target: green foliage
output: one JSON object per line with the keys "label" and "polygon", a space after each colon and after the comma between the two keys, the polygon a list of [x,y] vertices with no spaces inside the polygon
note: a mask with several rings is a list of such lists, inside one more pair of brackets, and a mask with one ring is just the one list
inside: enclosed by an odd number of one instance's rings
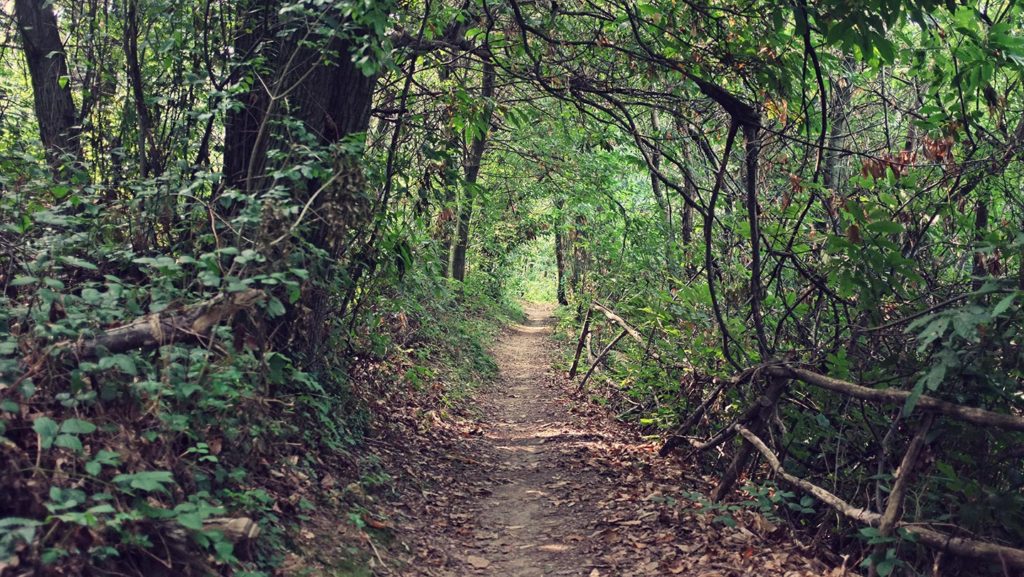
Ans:
{"label": "green foliage", "polygon": [[[351,459],[371,422],[362,395],[409,390],[451,406],[496,370],[485,349],[499,323],[518,317],[515,301],[565,302],[561,326],[574,332],[593,299],[614,309],[641,337],[621,340],[590,383],[589,396],[654,435],[691,421],[693,434],[709,437],[748,413],[770,383],[760,364],[784,362],[873,387],[910,391],[902,407],[864,403],[791,382],[762,430],[789,470],[879,511],[922,411],[921,395],[1019,416],[1024,375],[1020,166],[1024,12],[1017,3],[902,1],[695,4],[655,0],[578,10],[556,3],[333,2],[76,4],[61,0],[38,6],[57,19],[61,45],[47,55],[59,78],[32,70],[17,49],[0,54],[0,454],[0,492],[15,498],[0,504],[0,560],[14,554],[33,573],[115,572],[151,555],[167,525],[185,531],[184,558],[212,560],[205,572],[267,573],[281,558],[289,523],[309,513],[269,491],[271,471],[291,467],[309,471]],[[932,428],[904,510],[907,522],[939,521],[995,542],[1021,543],[1024,475],[1015,456],[1020,436],[940,419]],[[824,523],[829,512],[802,495],[752,482],[744,505],[804,527]],[[266,529],[255,558],[244,559],[202,522],[221,514],[253,517]],[[882,575],[917,566],[917,546],[898,535],[863,534],[877,553],[866,560]],[[49,118],[41,85],[72,97],[75,118]],[[79,150],[53,150],[46,127],[63,122]],[[599,351],[621,330],[596,317],[590,347]],[[468,246],[466,282],[448,280],[463,240]],[[23,42],[17,12],[3,24],[8,37]],[[725,524],[737,503],[708,504]],[[702,455],[700,462],[717,474],[718,461]],[[749,368],[731,387],[718,385]]]}
{"label": "green foliage", "polygon": [[550,236],[538,238],[517,249],[515,262],[510,268],[512,277],[502,285],[506,293],[527,302],[544,303],[555,303],[557,299],[558,272],[554,255],[554,239]]}

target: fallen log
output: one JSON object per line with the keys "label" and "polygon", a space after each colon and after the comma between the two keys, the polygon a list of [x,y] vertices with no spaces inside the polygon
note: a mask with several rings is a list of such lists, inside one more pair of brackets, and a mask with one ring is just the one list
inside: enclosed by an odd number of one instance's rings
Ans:
{"label": "fallen log", "polygon": [[253,519],[246,517],[238,517],[234,518],[210,518],[203,521],[203,527],[204,531],[219,531],[230,541],[235,544],[242,542],[255,540],[261,534],[261,528]]}
{"label": "fallen log", "polygon": [[203,302],[174,310],[150,314],[120,326],[102,330],[90,338],[82,338],[76,341],[65,341],[54,344],[51,350],[59,356],[69,355],[78,358],[95,358],[103,351],[115,354],[134,349],[156,347],[176,342],[194,342],[209,336],[212,329],[237,312],[252,307],[266,296],[261,290],[249,289],[244,291],[218,296]]}

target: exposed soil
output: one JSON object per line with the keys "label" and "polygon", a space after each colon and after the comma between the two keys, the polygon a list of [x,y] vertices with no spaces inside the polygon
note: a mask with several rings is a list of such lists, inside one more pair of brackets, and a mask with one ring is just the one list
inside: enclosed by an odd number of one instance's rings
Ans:
{"label": "exposed soil", "polygon": [[698,575],[708,577],[738,575],[845,575],[845,570],[828,568],[775,524],[755,512],[735,512],[736,528],[711,521],[718,513],[709,513],[683,495],[690,491],[707,491],[709,481],[693,475],[676,459],[657,459],[656,448],[610,418],[602,408],[574,397],[570,385],[551,369],[554,353],[550,309],[530,306],[525,324],[512,327],[493,350],[502,374],[498,383],[478,391],[473,418],[441,417],[434,414],[419,415],[416,432],[401,440],[401,449],[384,449],[385,459],[402,463],[392,474],[407,488],[388,505],[395,538],[386,549],[381,544],[373,562],[375,574],[408,577],[457,577],[472,575],[501,577]]}

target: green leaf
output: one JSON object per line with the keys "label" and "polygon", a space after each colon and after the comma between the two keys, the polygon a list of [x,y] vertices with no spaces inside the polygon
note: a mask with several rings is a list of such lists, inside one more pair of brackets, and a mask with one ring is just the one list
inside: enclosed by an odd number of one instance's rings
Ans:
{"label": "green leaf", "polygon": [[98,475],[104,465],[113,466],[120,464],[120,455],[114,451],[104,450],[100,450],[94,457],[94,458],[85,465],[86,472],[94,476]]}
{"label": "green leaf", "polygon": [[59,260],[65,264],[72,266],[89,270],[98,270],[98,267],[94,264],[78,257],[70,256],[62,256]]}
{"label": "green leaf", "polygon": [[55,446],[69,449],[77,453],[81,453],[84,449],[83,445],[77,436],[69,434],[60,434],[55,438],[54,443]]}
{"label": "green leaf", "polygon": [[737,523],[732,517],[724,515],[720,515],[713,518],[712,523],[720,523],[728,527],[736,527]]}
{"label": "green leaf", "polygon": [[233,544],[229,541],[221,540],[214,543],[214,548],[217,554],[218,559],[223,562],[227,562],[233,559]]}
{"label": "green leaf", "polygon": [[895,568],[896,568],[897,562],[895,559],[886,559],[876,564],[875,568],[877,572],[880,577],[889,577],[892,573]]}
{"label": "green leaf", "polygon": [[889,221],[875,221],[866,225],[866,228],[871,231],[882,234],[894,234],[902,232],[904,229],[903,225],[897,222]]}
{"label": "green leaf", "polygon": [[131,356],[123,354],[117,354],[104,357],[99,360],[98,367],[103,370],[107,370],[113,368],[117,368],[122,372],[129,375],[137,375],[138,373],[134,360]]}
{"label": "green leaf", "polygon": [[947,370],[947,365],[941,362],[940,364],[934,365],[922,379],[929,390],[933,391],[937,390],[939,385],[944,381]]}
{"label": "green leaf", "polygon": [[95,431],[97,427],[93,424],[87,421],[75,418],[64,420],[60,427],[60,431],[63,433],[76,434],[89,434]]}
{"label": "green leaf", "polygon": [[867,538],[872,538],[880,536],[881,534],[878,528],[870,526],[866,526],[868,527],[863,527],[858,531],[861,536]]}
{"label": "green leaf", "polygon": [[203,516],[196,512],[192,512],[190,513],[183,513],[178,515],[176,519],[183,526],[189,529],[196,530],[202,530],[203,526]]}
{"label": "green leaf", "polygon": [[33,430],[40,436],[41,449],[47,449],[51,447],[59,431],[59,427],[57,423],[48,417],[39,417],[33,421]]}
{"label": "green leaf", "polygon": [[1014,301],[1017,296],[1017,293],[1013,293],[1000,300],[992,310],[992,316],[998,316],[1002,314],[1008,310],[1012,305]]}
{"label": "green leaf", "polygon": [[268,300],[266,304],[266,310],[269,317],[272,318],[278,317],[285,314],[286,310],[280,300],[275,297]]}
{"label": "green leaf", "polygon": [[167,492],[165,485],[173,484],[174,480],[172,474],[167,471],[147,471],[131,474],[120,474],[113,478],[114,483],[147,492]]}
{"label": "green leaf", "polygon": [[916,383],[910,394],[905,401],[903,409],[903,416],[906,417],[910,415],[915,407],[920,397],[923,393],[923,389],[925,384],[925,379],[919,379]]}
{"label": "green leaf", "polygon": [[875,36],[875,48],[877,49],[882,60],[889,64],[893,63],[895,61],[896,53],[893,43],[881,36]]}

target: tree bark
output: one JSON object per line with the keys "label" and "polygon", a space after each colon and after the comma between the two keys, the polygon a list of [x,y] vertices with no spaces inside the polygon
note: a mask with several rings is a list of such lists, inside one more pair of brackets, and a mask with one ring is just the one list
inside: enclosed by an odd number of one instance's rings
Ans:
{"label": "tree bark", "polygon": [[[278,19],[278,2],[252,4],[245,11],[235,49],[250,59],[237,70],[250,83],[250,90],[243,98],[242,107],[225,119],[224,184],[257,196],[269,183],[270,148],[289,149],[288,134],[278,133],[277,120],[286,116],[296,120],[324,147],[331,147],[351,135],[365,132],[369,125],[371,104],[377,76],[365,74],[353,60],[353,50],[369,40],[354,34],[319,38],[303,23]],[[343,299],[341,305],[331,302],[333,280],[341,271],[335,262],[350,246],[346,239],[370,220],[369,198],[359,159],[338,147],[334,152],[334,174],[329,180],[313,179],[291,186],[294,202],[305,207],[303,212],[318,217],[300,228],[304,241],[325,251],[328,258],[310,271],[312,278],[301,299],[280,321],[287,329],[276,332],[283,341],[299,341],[288,345],[314,368],[320,363],[319,351],[328,344],[328,330],[331,320],[343,315],[349,299]],[[372,247],[364,247],[363,254],[350,265],[346,280],[352,288],[373,258]],[[268,71],[256,68],[252,61],[258,48],[271,63]],[[343,22],[347,17],[339,13],[328,14]],[[287,235],[295,228],[294,224],[283,232]],[[284,34],[290,25],[296,28]]]}
{"label": "tree bark", "polygon": [[[838,233],[839,229],[838,213],[835,204],[835,198],[843,198],[848,176],[843,174],[840,162],[848,154],[840,151],[845,145],[847,134],[849,130],[847,116],[853,92],[853,79],[856,67],[856,61],[848,56],[843,59],[843,73],[834,84],[833,101],[829,111],[829,121],[828,150],[824,151],[823,182],[825,190],[821,193],[827,214],[825,216],[833,233]],[[829,192],[834,193],[834,197],[829,196]]]}
{"label": "tree bark", "polygon": [[469,237],[469,231],[475,199],[474,189],[475,189],[491,123],[496,76],[494,64],[488,57],[484,59],[481,97],[484,101],[484,107],[481,132],[471,143],[465,165],[465,178],[462,201],[459,207],[459,214],[455,240],[452,248],[451,267],[451,277],[461,282],[465,280],[466,259]]}
{"label": "tree bark", "polygon": [[566,241],[565,237],[562,231],[562,209],[565,202],[561,199],[556,199],[554,204],[557,210],[557,220],[555,224],[555,253],[556,261],[557,283],[556,294],[558,303],[563,306],[568,305],[566,286],[566,265],[565,261]]}
{"label": "tree bark", "polygon": [[[750,430],[757,434],[766,429],[776,408],[779,399],[786,388],[787,384],[786,379],[774,378],[769,380],[765,391],[758,399],[758,407],[747,424]],[[746,467],[753,452],[754,448],[746,438],[742,443],[729,466],[723,474],[719,483],[715,488],[710,498],[714,501],[719,501],[729,494],[741,474]]]}
{"label": "tree bark", "polygon": [[51,169],[58,178],[67,178],[68,169],[81,159],[80,128],[72,96],[68,67],[52,3],[41,0],[15,0],[15,14],[32,83],[35,111],[39,126],[40,137]]}
{"label": "tree bark", "polygon": [[[650,172],[650,176],[652,191],[661,213],[663,230],[666,238],[665,249],[666,264],[670,275],[675,279],[679,279],[679,264],[676,258],[676,239],[672,214],[672,207],[668,199],[662,190],[660,181],[656,171],[660,172],[661,166],[661,153],[656,147],[652,147],[650,155],[653,168]],[[651,115],[652,130],[656,133],[660,132],[657,111],[652,108]]]}
{"label": "tree bark", "polygon": [[[798,379],[808,384],[858,399],[874,402],[893,404],[905,403],[907,398],[911,396],[911,391],[895,389],[876,389],[819,374],[805,369],[783,365],[775,365],[764,368],[767,374],[779,377]],[[960,405],[923,394],[917,398],[915,409],[945,415],[961,421],[972,423],[984,427],[993,427],[1016,431],[1024,431],[1024,418],[1013,414],[999,413],[979,408]]]}
{"label": "tree bark", "polygon": [[138,132],[137,139],[140,173],[143,179],[159,172],[160,163],[156,157],[157,151],[153,134],[153,124],[149,109],[145,102],[145,93],[138,51],[138,0],[129,0],[125,17],[124,46],[128,75],[137,117]]}
{"label": "tree bark", "polygon": [[558,305],[568,305],[566,286],[566,278],[564,250],[564,237],[560,230],[556,227],[555,236],[555,249],[557,276],[556,282],[557,282],[556,293]]}
{"label": "tree bark", "polygon": [[[896,523],[896,528],[902,528],[916,537],[917,541],[930,547],[968,557],[985,559],[1001,566],[1024,567],[1024,550],[1012,547],[941,533],[928,528],[918,523]],[[882,515],[870,510],[854,506],[836,495],[804,479],[794,476],[786,471],[777,457],[757,435],[742,426],[736,426],[737,431],[763,456],[776,475],[791,485],[805,491],[845,516],[868,526],[878,526],[882,520]],[[959,532],[967,533],[963,530],[953,527]]]}
{"label": "tree bark", "polygon": [[575,377],[578,367],[581,353],[585,345],[586,338],[590,332],[590,325],[592,312],[593,308],[588,306],[586,312],[581,328],[580,336],[579,336],[574,356],[574,359],[569,371],[569,378],[571,379]]}
{"label": "tree bark", "polygon": [[116,354],[139,348],[152,348],[178,342],[195,342],[207,338],[213,328],[226,320],[237,312],[253,307],[266,297],[261,290],[249,289],[228,295],[220,295],[209,300],[178,309],[147,315],[120,326],[106,329],[87,339],[57,343],[52,347],[61,355],[72,355],[77,359],[95,358],[106,353]]}

